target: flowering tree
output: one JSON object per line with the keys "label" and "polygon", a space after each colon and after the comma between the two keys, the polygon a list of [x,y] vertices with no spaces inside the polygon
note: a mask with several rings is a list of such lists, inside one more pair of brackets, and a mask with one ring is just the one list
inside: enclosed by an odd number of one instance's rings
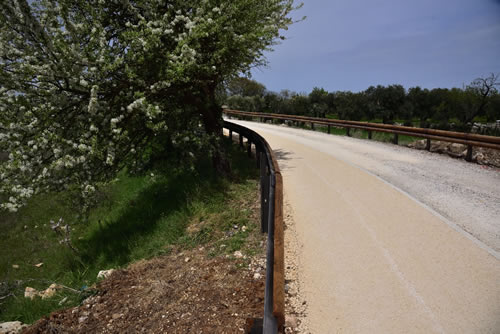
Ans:
{"label": "flowering tree", "polygon": [[201,148],[210,148],[219,172],[225,169],[224,158],[217,141],[221,134],[222,114],[216,99],[216,89],[226,80],[265,62],[263,53],[281,38],[280,31],[292,23],[290,12],[297,8],[291,0],[88,0],[4,0],[0,9],[0,152],[8,153],[8,159],[0,163],[0,196],[5,199],[0,207],[14,212],[36,193],[76,187],[84,199],[91,198],[97,184],[109,181],[124,167],[130,170],[143,168],[156,156],[182,151],[188,157]]}

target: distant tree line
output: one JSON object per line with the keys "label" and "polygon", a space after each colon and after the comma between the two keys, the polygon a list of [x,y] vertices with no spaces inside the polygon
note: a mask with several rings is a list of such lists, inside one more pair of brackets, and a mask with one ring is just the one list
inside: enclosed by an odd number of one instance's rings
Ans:
{"label": "distant tree line", "polygon": [[404,125],[470,131],[474,121],[493,122],[500,119],[500,94],[497,88],[500,84],[498,74],[492,74],[488,77],[476,79],[462,88],[441,88],[429,89],[417,87],[406,89],[401,85],[377,86],[371,86],[363,92],[339,91],[329,92],[322,88],[315,87],[309,94],[292,92],[288,90],[283,90],[279,93],[268,91],[264,85],[248,78],[236,78],[227,84],[225,104],[230,108],[254,112],[264,112],[361,121],[375,121],[390,124],[397,122]]}

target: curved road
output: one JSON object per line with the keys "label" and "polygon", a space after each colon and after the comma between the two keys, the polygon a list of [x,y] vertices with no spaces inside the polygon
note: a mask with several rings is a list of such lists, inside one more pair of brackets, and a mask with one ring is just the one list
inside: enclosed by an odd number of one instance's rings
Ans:
{"label": "curved road", "polygon": [[253,129],[265,137],[277,155],[284,181],[285,202],[291,206],[299,248],[299,283],[302,297],[307,301],[307,328],[313,333],[500,333],[500,171],[429,153],[386,144],[272,125],[239,121],[233,121]]}

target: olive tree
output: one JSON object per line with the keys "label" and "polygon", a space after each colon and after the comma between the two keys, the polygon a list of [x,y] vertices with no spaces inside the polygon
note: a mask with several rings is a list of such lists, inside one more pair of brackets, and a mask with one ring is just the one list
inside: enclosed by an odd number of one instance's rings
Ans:
{"label": "olive tree", "polygon": [[464,88],[461,98],[463,107],[461,111],[458,115],[459,120],[465,125],[472,122],[476,116],[484,116],[491,101],[493,96],[498,92],[497,87],[500,86],[499,76],[500,74],[491,73],[488,77],[480,77],[476,79]]}
{"label": "olive tree", "polygon": [[282,38],[281,31],[293,22],[289,15],[296,8],[292,0],[172,0],[4,0],[0,9],[0,152],[8,153],[8,159],[0,163],[0,182],[1,208],[15,211],[36,193],[76,187],[83,199],[92,197],[96,185],[109,181],[122,169],[134,170],[144,168],[156,156],[180,151],[188,158],[196,154],[196,150],[209,149],[219,173],[228,169],[219,145],[222,127],[222,113],[216,97],[217,88],[226,80],[265,63],[264,53]]}

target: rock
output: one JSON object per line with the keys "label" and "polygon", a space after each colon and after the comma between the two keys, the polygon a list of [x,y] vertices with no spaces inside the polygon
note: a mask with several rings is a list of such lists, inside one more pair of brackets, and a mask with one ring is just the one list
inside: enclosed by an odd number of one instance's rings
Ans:
{"label": "rock", "polygon": [[121,317],[122,315],[123,314],[118,314],[116,313],[112,315],[112,319],[115,320]]}
{"label": "rock", "polygon": [[88,318],[87,316],[81,316],[83,317],[79,317],[78,320],[78,321],[80,324],[86,321]]}
{"label": "rock", "polygon": [[[456,143],[453,143],[448,146],[449,153],[450,152],[456,155],[462,155],[464,151],[465,147],[466,149],[465,145]],[[465,151],[466,153],[466,150]]]}
{"label": "rock", "polygon": [[262,275],[259,273],[254,273],[253,278],[257,280],[260,279],[261,279]]}
{"label": "rock", "polygon": [[433,149],[435,152],[442,153],[446,153],[448,150],[448,143],[439,141],[438,141],[433,144]]}
{"label": "rock", "polygon": [[474,154],[473,160],[477,161],[478,164],[487,164],[488,162],[483,153],[479,152]]}
{"label": "rock", "polygon": [[287,316],[286,318],[285,325],[286,327],[293,328],[297,328],[298,324],[298,320],[297,317],[293,316]]}
{"label": "rock", "polygon": [[11,268],[18,269],[19,269],[19,265],[15,264],[11,266],[13,267]]}
{"label": "rock", "polygon": [[43,261],[42,263],[35,264],[34,266],[39,268],[43,265]]}
{"label": "rock", "polygon": [[196,234],[200,232],[201,230],[201,226],[200,226],[202,223],[195,225],[192,224],[187,227],[187,229],[186,229],[189,234]]}
{"label": "rock", "polygon": [[411,148],[420,149],[424,149],[426,146],[426,140],[419,140],[408,144],[407,146]]}
{"label": "rock", "polygon": [[84,305],[89,305],[94,304],[98,302],[100,298],[99,296],[89,296],[89,297],[85,299],[82,303]]}
{"label": "rock", "polygon": [[190,258],[188,257],[186,257],[184,261],[186,263],[190,261]]}
{"label": "rock", "polygon": [[233,253],[234,257],[238,258],[242,258],[243,257],[243,253],[242,255],[241,251],[236,251]]}
{"label": "rock", "polygon": [[35,289],[30,287],[26,287],[25,290],[24,297],[32,300],[37,296],[42,298],[43,299],[50,298],[54,296],[57,291],[62,289],[63,287],[62,286],[55,283],[52,283],[47,289],[43,291],[39,291]]}
{"label": "rock", "polygon": [[57,284],[53,283],[44,291],[39,293],[40,297],[43,299],[45,299],[53,297],[56,293],[57,291],[62,289],[62,286],[61,286]]}
{"label": "rock", "polygon": [[246,228],[248,227],[244,226],[240,229],[244,232],[248,229]]}
{"label": "rock", "polygon": [[10,321],[12,322],[8,322],[0,323],[0,334],[13,334],[21,332],[24,329],[28,327],[28,325],[24,324],[19,321]]}
{"label": "rock", "polygon": [[37,296],[39,296],[39,291],[35,289],[30,287],[26,287],[25,290],[24,297],[32,300],[33,299]]}
{"label": "rock", "polygon": [[108,270],[103,270],[99,271],[98,276],[97,274],[97,278],[102,279],[104,279],[110,276],[115,270],[116,269],[110,269]]}

